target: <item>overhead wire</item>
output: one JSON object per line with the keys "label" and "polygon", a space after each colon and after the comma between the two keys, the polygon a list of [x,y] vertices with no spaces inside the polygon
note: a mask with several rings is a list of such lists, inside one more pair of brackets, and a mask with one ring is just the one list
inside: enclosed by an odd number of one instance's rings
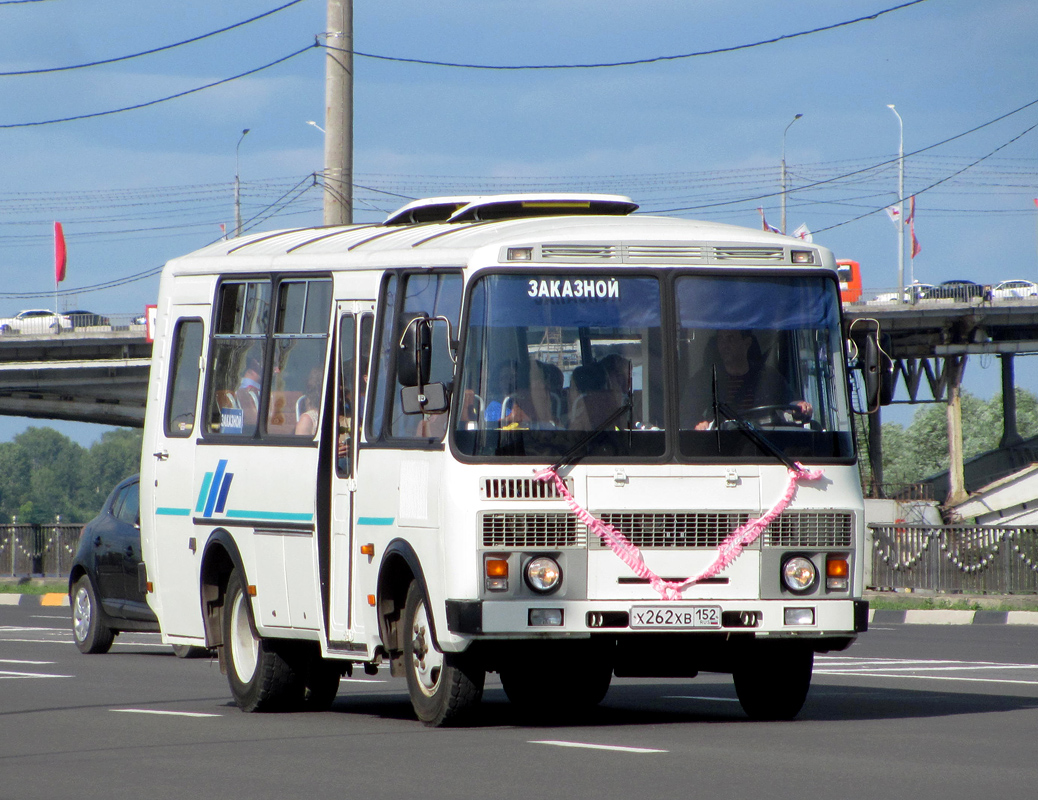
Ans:
{"label": "overhead wire", "polygon": [[[304,1],[305,0],[292,0],[288,3],[250,18],[213,31],[173,43],[130,54],[89,62],[65,66],[0,72],[1,77],[36,75],[75,70],[116,63],[162,52],[200,41],[244,26],[277,13]],[[24,3],[30,0],[17,0]]]}
{"label": "overhead wire", "polygon": [[[465,69],[506,71],[591,69],[633,66],[728,53],[767,45],[833,30],[866,21],[874,20],[884,15],[926,2],[928,0],[911,0],[902,4],[854,19],[789,34],[785,34],[755,42],[675,55],[667,55],[612,62],[561,64],[494,65],[465,63],[380,55],[352,50],[354,56],[385,61]],[[325,44],[326,48],[343,52],[349,51]]]}
{"label": "overhead wire", "polygon": [[46,120],[16,123],[0,124],[0,129],[8,129],[40,126],[96,118],[141,109],[183,97],[233,81],[265,70],[289,60],[317,46],[315,43],[256,68],[240,73],[236,75],[164,97],[115,109]]}

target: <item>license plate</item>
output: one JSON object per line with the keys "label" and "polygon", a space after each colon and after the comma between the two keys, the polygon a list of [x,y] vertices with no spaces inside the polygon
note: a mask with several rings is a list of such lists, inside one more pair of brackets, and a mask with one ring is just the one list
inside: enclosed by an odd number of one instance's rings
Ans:
{"label": "license plate", "polygon": [[635,629],[686,629],[721,628],[721,607],[713,606],[669,607],[665,606],[638,606],[631,609],[630,628]]}

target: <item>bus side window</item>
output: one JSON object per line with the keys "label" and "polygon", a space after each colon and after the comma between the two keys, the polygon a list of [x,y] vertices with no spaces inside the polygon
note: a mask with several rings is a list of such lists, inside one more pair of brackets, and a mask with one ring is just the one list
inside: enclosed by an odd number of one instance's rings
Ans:
{"label": "bus side window", "polygon": [[169,437],[189,437],[194,430],[200,373],[199,367],[203,341],[203,324],[201,320],[179,320],[174,331],[165,419],[165,434]]}
{"label": "bus side window", "polygon": [[[398,276],[391,276],[385,285],[383,305],[384,315],[381,327],[371,434],[373,438],[390,437],[396,439],[442,439],[446,429],[446,413],[427,415],[404,414],[400,406],[400,384],[395,373],[396,350],[406,325],[418,315],[424,314],[431,318],[445,318],[450,321],[450,332],[457,333],[460,314],[462,279],[459,273],[423,273],[403,275],[403,292],[398,292]],[[450,390],[454,381],[454,364],[448,338],[448,325],[440,320],[433,323],[431,367],[427,382],[442,383]]]}
{"label": "bus side window", "polygon": [[266,355],[266,337],[271,301],[271,284],[265,281],[229,281],[220,285],[217,312],[209,358],[209,394],[206,432],[252,436],[256,430],[263,379],[264,360]]}
{"label": "bus side window", "polygon": [[283,280],[278,286],[273,342],[273,365],[266,408],[266,433],[278,435],[293,435],[314,438],[318,431],[324,380],[332,285],[330,280],[293,280]]}

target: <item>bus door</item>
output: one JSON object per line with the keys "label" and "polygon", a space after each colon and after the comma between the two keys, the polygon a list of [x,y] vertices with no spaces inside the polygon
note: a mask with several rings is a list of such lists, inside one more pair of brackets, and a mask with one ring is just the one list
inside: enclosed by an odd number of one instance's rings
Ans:
{"label": "bus door", "polygon": [[331,503],[331,543],[329,549],[329,576],[325,583],[328,593],[326,600],[328,638],[330,643],[344,646],[353,639],[353,633],[359,633],[354,612],[355,585],[353,571],[355,552],[355,496],[357,485],[357,449],[365,399],[373,324],[374,302],[343,301],[338,303],[337,320],[337,356],[333,371],[335,382],[335,413],[327,418],[336,428],[334,437]]}
{"label": "bus door", "polygon": [[154,487],[141,487],[154,494],[151,553],[156,559],[147,563],[148,580],[155,585],[164,631],[167,635],[204,637],[198,590],[198,573],[203,541],[199,541],[191,519],[195,496],[194,469],[196,440],[199,436],[198,399],[202,373],[202,356],[205,339],[205,323],[211,311],[205,305],[174,305],[169,316],[169,349],[167,357],[155,366],[167,369],[167,379],[157,384],[165,387],[166,397],[150,397],[148,401],[164,408],[161,428],[156,424],[154,440],[147,443],[144,457],[154,459]]}

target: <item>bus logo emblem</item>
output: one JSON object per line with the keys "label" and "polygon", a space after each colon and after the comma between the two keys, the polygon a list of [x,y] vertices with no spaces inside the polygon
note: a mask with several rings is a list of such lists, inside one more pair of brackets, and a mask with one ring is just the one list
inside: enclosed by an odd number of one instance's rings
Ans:
{"label": "bus logo emblem", "polygon": [[206,472],[204,477],[196,505],[195,512],[200,513],[205,517],[210,517],[214,513],[224,513],[228,493],[234,474],[226,471],[228,461],[222,458],[218,463],[215,472]]}

